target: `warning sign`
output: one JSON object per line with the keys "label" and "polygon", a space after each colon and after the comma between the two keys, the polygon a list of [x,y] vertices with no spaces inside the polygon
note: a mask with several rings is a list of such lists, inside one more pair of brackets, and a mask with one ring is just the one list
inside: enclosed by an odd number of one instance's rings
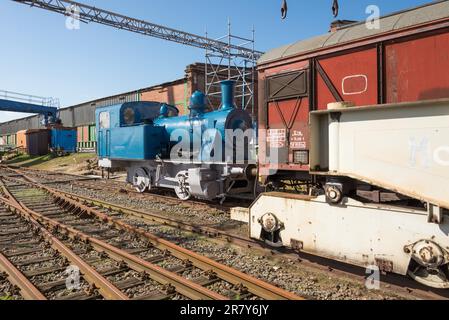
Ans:
{"label": "warning sign", "polygon": [[267,142],[269,142],[271,148],[281,148],[285,147],[286,143],[287,137],[286,138],[287,133],[285,129],[269,129],[268,131],[267,138]]}

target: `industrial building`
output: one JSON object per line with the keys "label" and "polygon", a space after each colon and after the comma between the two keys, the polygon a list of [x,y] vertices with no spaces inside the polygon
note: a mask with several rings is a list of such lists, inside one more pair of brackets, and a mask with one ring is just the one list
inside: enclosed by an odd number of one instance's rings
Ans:
{"label": "industrial building", "polygon": [[[60,118],[64,127],[73,127],[77,128],[77,146],[78,151],[95,151],[97,143],[95,123],[95,108],[106,106],[127,102],[142,101],[152,101],[161,102],[176,106],[179,110],[181,115],[188,113],[188,107],[189,99],[193,92],[197,90],[205,92],[205,85],[206,66],[202,63],[194,63],[186,67],[185,74],[183,78],[153,86],[129,92],[102,98],[72,106],[60,109]],[[40,120],[39,114],[21,119],[0,123],[0,144],[14,145],[18,145],[17,137],[17,133],[26,130],[40,129],[44,127]],[[220,101],[220,97],[212,97],[209,104],[218,107]],[[226,79],[229,74],[223,74],[219,75]]]}

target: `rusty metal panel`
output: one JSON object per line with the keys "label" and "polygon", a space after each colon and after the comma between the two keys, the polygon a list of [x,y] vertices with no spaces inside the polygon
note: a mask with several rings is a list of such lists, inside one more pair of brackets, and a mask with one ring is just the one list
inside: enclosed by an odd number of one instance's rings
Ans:
{"label": "rusty metal panel", "polygon": [[[325,76],[317,71],[317,86],[316,90],[317,98],[317,108],[321,110],[327,109],[328,103],[338,102],[336,95],[337,95],[344,101],[348,101],[352,102],[357,106],[363,106],[376,104],[378,99],[378,75],[377,48],[369,49],[318,60],[317,63],[325,74]],[[332,94],[335,89],[336,94]]]}
{"label": "rusty metal panel", "polygon": [[309,148],[309,130],[308,126],[309,116],[309,99],[306,97],[299,97],[280,101],[268,102],[268,126],[265,150],[267,150],[267,154],[261,157],[262,164],[266,161],[266,156],[276,157],[271,159],[271,165],[277,165],[279,169],[300,170],[307,171],[309,168],[308,163],[298,164],[294,164],[294,155],[295,151],[307,151]]}
{"label": "rusty metal panel", "polygon": [[449,98],[449,77],[448,73],[449,67],[449,33],[444,33],[423,38],[411,40],[406,42],[395,43],[386,45],[385,49],[386,55],[386,76],[387,82],[386,91],[388,103],[406,102],[413,101],[445,98]]}
{"label": "rusty metal panel", "polygon": [[266,87],[268,94],[267,101],[276,101],[289,98],[296,97],[302,97],[308,95],[308,74],[307,70],[301,70],[293,72],[281,74],[274,76],[268,78]]}
{"label": "rusty metal panel", "polygon": [[[295,151],[301,149],[300,147],[308,148],[301,139],[301,135],[305,136],[304,140],[307,141],[308,131],[308,123],[309,101],[308,97],[309,91],[308,79],[309,75],[309,61],[303,61],[296,63],[287,65],[280,67],[267,69],[263,71],[259,71],[259,141],[266,141],[259,144],[259,165],[262,171],[267,170],[297,170],[308,171],[308,164],[302,165],[293,163]],[[270,98],[268,93],[269,79],[280,79],[274,88],[283,89],[276,93],[277,90],[272,90],[275,95]],[[288,80],[296,81],[295,85],[290,88]],[[290,145],[290,134],[294,140]]]}

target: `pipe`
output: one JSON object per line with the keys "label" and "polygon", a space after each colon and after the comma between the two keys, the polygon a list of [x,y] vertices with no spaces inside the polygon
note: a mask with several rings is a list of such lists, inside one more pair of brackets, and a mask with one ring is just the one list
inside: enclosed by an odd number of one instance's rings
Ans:
{"label": "pipe", "polygon": [[234,109],[235,108],[234,99],[234,95],[235,81],[229,80],[225,81],[221,81],[222,94],[222,110]]}

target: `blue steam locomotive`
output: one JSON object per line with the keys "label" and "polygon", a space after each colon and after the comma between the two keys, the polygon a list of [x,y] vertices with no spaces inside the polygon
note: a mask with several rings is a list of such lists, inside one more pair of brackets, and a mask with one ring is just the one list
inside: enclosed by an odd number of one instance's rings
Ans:
{"label": "blue steam locomotive", "polygon": [[256,171],[253,148],[256,140],[250,114],[243,110],[236,108],[234,102],[234,81],[222,81],[222,104],[219,110],[206,113],[206,96],[201,92],[197,91],[192,95],[189,108],[191,114],[181,117],[176,107],[156,102],[133,102],[99,108],[96,111],[98,143],[99,166],[109,170],[113,168],[127,168],[127,182],[133,185],[137,191],[144,192],[153,188],[168,188],[174,190],[180,199],[187,200],[193,197],[208,200],[219,198],[223,199],[229,195],[251,192],[254,187]]}

